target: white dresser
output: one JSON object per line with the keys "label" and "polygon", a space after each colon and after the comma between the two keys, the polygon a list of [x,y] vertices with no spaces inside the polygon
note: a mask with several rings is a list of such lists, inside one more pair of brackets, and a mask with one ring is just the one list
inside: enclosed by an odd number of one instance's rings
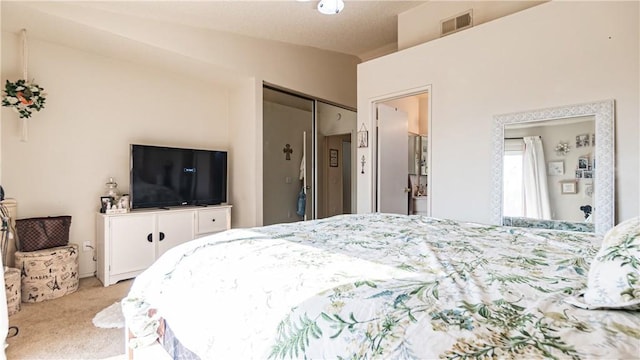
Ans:
{"label": "white dresser", "polygon": [[179,207],[166,210],[159,209],[143,210],[135,210],[131,212],[122,214],[108,214],[96,213],[96,232],[97,276],[105,287],[122,280],[133,278],[142,272],[170,248],[201,236],[226,230],[231,228],[231,205],[218,205],[206,207]]}

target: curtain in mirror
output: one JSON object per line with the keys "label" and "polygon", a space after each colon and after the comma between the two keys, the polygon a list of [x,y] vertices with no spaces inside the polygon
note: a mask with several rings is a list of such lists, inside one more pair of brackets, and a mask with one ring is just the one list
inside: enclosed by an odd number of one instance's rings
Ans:
{"label": "curtain in mirror", "polygon": [[523,182],[524,194],[525,216],[530,218],[547,220],[551,218],[549,199],[549,194],[547,184],[546,164],[542,144],[542,139],[538,136],[528,136],[523,138],[524,143],[523,164]]}

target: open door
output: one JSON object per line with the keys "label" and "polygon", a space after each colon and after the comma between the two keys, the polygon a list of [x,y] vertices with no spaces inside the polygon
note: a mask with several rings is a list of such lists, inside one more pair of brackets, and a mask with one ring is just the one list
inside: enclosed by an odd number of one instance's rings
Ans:
{"label": "open door", "polygon": [[408,186],[408,172],[407,165],[408,143],[407,139],[408,129],[408,114],[402,110],[383,104],[377,104],[378,150],[378,198],[377,208],[379,212],[403,214],[408,214],[408,198],[410,190]]}

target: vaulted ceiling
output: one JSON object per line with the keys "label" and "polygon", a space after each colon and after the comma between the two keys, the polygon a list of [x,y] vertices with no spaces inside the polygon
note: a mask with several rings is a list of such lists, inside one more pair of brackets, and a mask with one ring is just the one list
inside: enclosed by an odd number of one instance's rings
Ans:
{"label": "vaulted ceiling", "polygon": [[77,1],[33,2],[3,1],[3,31],[19,31],[19,15],[28,16],[30,11],[66,19],[100,17],[126,17],[130,19],[151,20],[168,24],[232,33],[252,37],[317,48],[352,55],[363,59],[370,53],[389,46],[395,46],[397,39],[397,15],[412,8],[426,3],[426,1],[347,1],[343,11],[336,15],[323,15],[316,10],[317,1],[237,1]]}

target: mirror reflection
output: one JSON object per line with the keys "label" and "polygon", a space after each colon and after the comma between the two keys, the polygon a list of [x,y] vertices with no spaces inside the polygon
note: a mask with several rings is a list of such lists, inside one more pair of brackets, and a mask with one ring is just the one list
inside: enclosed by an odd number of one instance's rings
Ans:
{"label": "mirror reflection", "polygon": [[492,187],[490,214],[493,223],[510,226],[521,226],[574,231],[594,231],[598,234],[603,234],[613,227],[615,203],[614,154],[614,99],[594,102],[494,115]]}
{"label": "mirror reflection", "polygon": [[509,124],[504,125],[503,186],[503,215],[507,223],[515,222],[555,220],[577,224],[581,231],[594,231],[594,204],[596,144],[595,117],[591,116]]}
{"label": "mirror reflection", "polygon": [[417,134],[409,133],[408,138],[408,142],[409,156],[408,163],[409,167],[408,170],[410,175],[427,175],[426,159],[427,155],[427,136],[422,136]]}
{"label": "mirror reflection", "polygon": [[427,151],[428,147],[427,140],[427,136],[411,133],[409,133],[408,140],[408,171],[409,175],[407,192],[409,192],[408,201],[409,199],[408,214],[419,214],[428,215],[427,192]]}

